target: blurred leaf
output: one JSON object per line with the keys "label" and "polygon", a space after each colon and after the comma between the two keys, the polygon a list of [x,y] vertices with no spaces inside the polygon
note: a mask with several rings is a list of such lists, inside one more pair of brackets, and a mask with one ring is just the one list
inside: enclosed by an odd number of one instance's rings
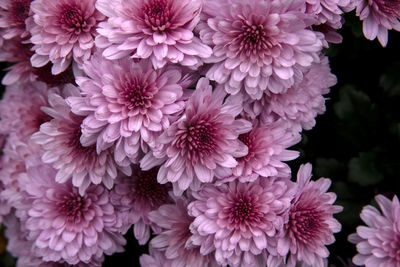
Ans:
{"label": "blurred leaf", "polygon": [[374,185],[378,183],[383,180],[384,176],[378,169],[376,166],[376,163],[379,155],[375,152],[361,152],[358,157],[352,158],[349,163],[348,180],[357,183],[362,186]]}
{"label": "blurred leaf", "polygon": [[355,197],[354,194],[353,190],[351,189],[347,183],[340,181],[335,181],[332,185],[332,191],[333,191],[337,194],[339,199],[352,199]]}
{"label": "blurred leaf", "polygon": [[333,180],[338,180],[342,174],[346,169],[346,167],[345,163],[339,161],[333,158],[317,158],[316,161],[314,172],[316,176],[321,177],[325,177],[330,178]]}
{"label": "blurred leaf", "polygon": [[400,94],[400,77],[399,72],[400,66],[400,62],[396,62],[389,65],[384,74],[380,76],[380,85],[384,88],[385,92],[386,93],[390,96],[399,96]]}

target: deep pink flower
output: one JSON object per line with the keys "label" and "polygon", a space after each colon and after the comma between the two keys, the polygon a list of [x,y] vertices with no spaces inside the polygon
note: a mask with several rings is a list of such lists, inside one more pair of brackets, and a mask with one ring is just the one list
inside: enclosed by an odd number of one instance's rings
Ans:
{"label": "deep pink flower", "polygon": [[6,39],[10,39],[18,37],[23,38],[28,37],[29,33],[26,29],[25,21],[29,17],[30,13],[30,5],[33,0],[2,0],[0,3],[0,28],[1,36]]}
{"label": "deep pink flower", "polygon": [[19,83],[6,87],[6,91],[0,103],[0,115],[1,119],[0,124],[0,131],[6,134],[12,134],[17,136],[20,141],[29,142],[29,139],[34,132],[38,131],[41,124],[50,120],[52,118],[40,109],[41,107],[48,106],[48,94],[55,92],[59,92],[57,88],[48,89],[44,83],[36,82],[32,82],[28,83]]}
{"label": "deep pink flower", "polygon": [[69,264],[89,263],[102,257],[104,253],[108,255],[122,251],[125,240],[114,228],[117,220],[114,208],[109,199],[109,194],[105,187],[98,185],[89,186],[84,196],[79,195],[77,188],[73,187],[71,182],[60,184],[55,181],[57,171],[50,166],[41,162],[36,155],[27,159],[27,172],[20,175],[19,184],[23,198],[21,205],[21,214],[20,219],[29,233],[28,240],[33,242],[31,251],[37,256],[46,261],[58,262],[63,260]]}
{"label": "deep pink flower", "polygon": [[[190,224],[193,222],[194,218],[188,215],[187,207],[190,200],[183,196],[175,200],[177,203],[163,205],[157,210],[150,212],[149,215],[150,220],[163,230],[160,233],[150,241],[150,247],[163,252],[168,263],[170,262],[171,266],[183,266],[206,267],[212,267],[217,266],[212,254],[204,256],[202,250],[199,246],[193,246],[191,240],[192,234],[190,230]],[[203,240],[209,245],[213,245],[208,242],[210,240]],[[213,247],[208,247],[207,250],[211,248]]]}
{"label": "deep pink flower", "polygon": [[267,124],[260,124],[256,119],[253,123],[253,129],[249,132],[239,135],[239,139],[248,147],[248,154],[237,159],[238,165],[232,169],[233,176],[222,181],[230,181],[237,178],[240,182],[250,182],[256,180],[259,176],[266,177],[271,177],[276,176],[289,178],[291,173],[290,168],[284,161],[293,160],[299,156],[299,152],[291,150],[287,150],[287,148],[299,142],[302,137],[298,134],[287,130],[286,124],[281,121]]}
{"label": "deep pink flower", "polygon": [[388,41],[388,30],[395,29],[396,31],[400,31],[400,0],[357,0],[356,3],[356,15],[359,16],[360,20],[363,21],[363,32],[365,37],[370,40],[373,40],[377,37],[382,46],[385,47]]}
{"label": "deep pink flower", "polygon": [[172,66],[157,70],[154,70],[150,62],[146,60],[137,62],[130,59],[124,59],[116,61],[111,61],[104,59],[100,55],[96,55],[82,66],[89,77],[77,77],[77,82],[85,97],[70,97],[66,100],[72,107],[72,111],[79,115],[86,115],[89,110],[91,113],[83,120],[81,143],[87,147],[96,143],[98,153],[114,145],[114,155],[117,162],[121,165],[127,165],[131,162],[137,162],[142,153],[148,151],[148,147],[154,147],[157,136],[170,124],[170,115],[182,110],[184,106],[183,102],[179,100],[183,94],[181,83],[182,79],[181,70]]}
{"label": "deep pink flower", "polygon": [[201,78],[198,83],[195,91],[186,104],[185,113],[164,132],[157,140],[161,146],[152,153],[148,153],[141,161],[141,169],[149,169],[158,163],[157,158],[166,159],[165,163],[161,165],[158,175],[158,182],[163,184],[169,182],[173,183],[174,194],[179,195],[189,187],[194,190],[198,189],[201,183],[213,182],[214,176],[221,178],[230,176],[233,168],[238,165],[236,158],[244,156],[248,153],[247,147],[238,139],[239,135],[251,130],[251,123],[243,119],[234,119],[242,110],[242,99],[240,95],[226,97],[226,93],[220,88],[213,92],[211,86],[206,78]]}
{"label": "deep pink flower", "polygon": [[297,266],[295,262],[304,262],[305,265],[316,267],[322,267],[326,266],[325,258],[329,257],[329,252],[325,246],[331,244],[335,241],[333,234],[341,231],[341,226],[339,222],[333,218],[333,214],[340,212],[344,208],[332,204],[336,201],[336,194],[327,191],[331,184],[330,180],[325,178],[321,178],[315,181],[310,181],[312,168],[311,164],[306,164],[301,166],[297,175],[297,191],[295,197],[292,201],[289,213],[289,220],[284,226],[282,233],[278,238],[277,247],[276,247],[278,254],[284,258],[285,266]]}
{"label": "deep pink flower", "polygon": [[31,5],[31,9],[33,12],[33,19],[28,19],[27,26],[32,36],[30,40],[34,45],[35,54],[31,57],[31,62],[34,67],[41,67],[45,65],[50,61],[53,63],[52,74],[58,74],[66,70],[71,63],[72,59],[78,62],[85,61],[89,59],[94,48],[94,38],[97,34],[96,29],[99,22],[105,19],[103,15],[95,9],[95,0],[62,0],[58,1],[48,0],[34,0]]}
{"label": "deep pink flower", "polygon": [[102,55],[108,59],[118,59],[130,56],[134,58],[149,58],[155,68],[161,68],[169,61],[175,63],[179,63],[185,66],[199,66],[202,62],[202,58],[206,58],[210,56],[212,52],[211,48],[205,45],[193,34],[193,30],[199,21],[202,4],[202,0],[145,0],[141,1],[131,0],[118,1],[102,0],[98,0],[95,7],[109,17],[108,21],[100,24],[98,29],[99,35],[96,39],[96,45],[105,49]]}
{"label": "deep pink flower", "polygon": [[[118,169],[129,175],[131,172],[130,166],[122,167],[118,167],[114,160],[111,149],[104,150],[97,154],[95,145],[85,147],[80,143],[81,131],[81,123],[85,117],[73,114],[62,96],[52,93],[49,97],[49,103],[50,107],[43,108],[44,112],[53,118],[51,121],[45,123],[40,126],[40,131],[32,135],[31,139],[36,143],[41,145],[44,152],[42,159],[43,162],[52,164],[54,168],[58,170],[56,177],[56,182],[63,183],[71,179],[74,186],[78,187],[82,196],[90,184],[103,184],[109,189],[111,189],[117,176]],[[80,96],[79,89],[69,84],[64,90],[68,96]]]}
{"label": "deep pink flower", "polygon": [[148,171],[142,171],[138,166],[134,166],[131,176],[120,175],[116,181],[116,186],[111,192],[111,201],[116,209],[118,218],[121,224],[121,231],[124,235],[128,229],[134,224],[134,234],[140,245],[146,244],[150,237],[150,226],[155,234],[159,233],[161,230],[155,223],[150,222],[148,215],[152,210],[156,210],[160,206],[168,203],[172,201],[168,193],[172,188],[170,184],[159,184],[157,181],[157,176],[158,168],[154,168]]}
{"label": "deep pink flower", "polygon": [[287,221],[290,204],[294,194],[294,187],[290,179],[270,178],[261,178],[251,183],[241,183],[237,181],[217,187],[211,184],[206,184],[200,191],[192,193],[195,199],[188,207],[189,215],[196,217],[191,225],[193,236],[193,244],[200,245],[202,254],[206,254],[215,248],[215,257],[218,264],[234,266],[266,266],[261,265],[263,254],[269,245],[269,240],[274,237]]}
{"label": "deep pink flower", "polygon": [[318,56],[322,47],[321,41],[315,33],[307,28],[315,22],[312,16],[300,11],[305,4],[304,0],[292,0],[288,1],[278,0],[270,1],[258,0],[250,1],[234,0],[230,1],[226,0],[215,1],[211,0],[206,0],[203,7],[204,17],[198,28],[201,40],[205,43],[213,47],[213,55],[208,61],[216,63],[206,72],[208,78],[224,85],[226,91],[230,94],[236,94],[240,91],[244,91],[253,99],[260,99],[264,91],[268,90],[273,93],[283,93],[299,79],[303,70],[319,60]]}
{"label": "deep pink flower", "polygon": [[392,201],[384,196],[382,195],[378,195],[374,198],[378,204],[381,211],[370,205],[365,206],[361,212],[360,216],[367,226],[358,226],[356,233],[350,235],[348,239],[352,243],[356,244],[358,254],[354,256],[353,261],[357,266],[375,267],[376,266],[387,266],[400,267],[400,227],[400,205],[397,196],[393,197]]}
{"label": "deep pink flower", "polygon": [[285,93],[264,95],[260,101],[254,101],[249,98],[245,100],[244,109],[245,114],[253,118],[261,114],[260,119],[262,123],[270,123],[282,119],[288,122],[288,127],[295,131],[300,132],[302,129],[309,130],[315,126],[315,117],[325,112],[325,99],[324,95],[330,91],[330,87],[336,84],[336,78],[331,72],[329,66],[329,62],[327,57],[322,57],[320,63],[313,64],[305,74],[303,80],[298,84],[288,89]]}

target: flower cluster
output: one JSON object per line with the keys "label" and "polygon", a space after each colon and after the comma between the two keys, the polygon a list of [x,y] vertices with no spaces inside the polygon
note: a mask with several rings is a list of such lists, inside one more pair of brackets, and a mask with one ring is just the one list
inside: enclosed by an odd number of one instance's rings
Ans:
{"label": "flower cluster", "polygon": [[[311,164],[301,165],[295,182],[288,162],[301,154],[291,148],[301,140],[301,131],[314,128],[316,116],[325,112],[325,96],[336,82],[322,49],[342,40],[336,30],[342,27],[342,13],[357,8],[370,39],[376,36],[384,44],[386,29],[399,29],[395,2],[376,1],[312,0],[74,0],[7,0],[0,3],[0,60],[13,63],[2,81],[6,89],[0,104],[0,221],[7,227],[8,251],[18,259],[17,266],[100,266],[107,255],[123,251],[126,241],[124,237],[130,228],[141,246],[149,242],[149,254],[139,258],[143,266],[293,266],[297,265],[325,267],[329,253],[326,246],[334,242],[334,236],[342,227],[333,216],[343,208],[334,204],[337,195],[327,192],[331,180],[323,178],[311,182]],[[363,230],[356,239],[365,238]],[[361,263],[364,256],[359,256],[357,262]]]}

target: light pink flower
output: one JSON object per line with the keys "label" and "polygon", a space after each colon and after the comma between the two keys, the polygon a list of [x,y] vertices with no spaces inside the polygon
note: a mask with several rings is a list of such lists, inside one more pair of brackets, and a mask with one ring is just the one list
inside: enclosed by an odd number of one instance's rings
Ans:
{"label": "light pink flower", "polygon": [[[81,131],[81,123],[85,117],[73,114],[62,96],[58,94],[51,94],[48,99],[50,107],[41,108],[44,112],[53,118],[51,121],[45,123],[40,126],[40,131],[32,135],[31,140],[40,145],[44,151],[42,158],[42,162],[52,164],[54,168],[58,170],[56,177],[56,182],[64,183],[71,179],[74,186],[79,187],[79,193],[83,196],[85,191],[90,184],[103,184],[109,189],[111,189],[117,176],[117,169],[129,175],[131,171],[130,167],[118,167],[114,160],[111,149],[104,150],[97,154],[95,145],[85,147],[80,143]],[[69,84],[64,90],[67,96],[80,96],[79,90],[75,87]]]}
{"label": "light pink flower", "polygon": [[[188,215],[187,208],[189,201],[186,197],[183,196],[176,200],[176,203],[163,205],[156,210],[149,213],[149,219],[163,230],[150,241],[150,247],[163,252],[168,263],[170,262],[171,266],[182,266],[205,267],[213,267],[217,265],[212,254],[204,256],[199,246],[194,246],[191,241],[192,234],[189,228],[194,219],[194,218]],[[211,245],[208,240],[204,240],[207,244]],[[162,256],[158,256],[159,259]]]}
{"label": "light pink flower", "polygon": [[282,119],[288,122],[288,127],[295,131],[300,132],[302,129],[309,130],[315,126],[315,117],[319,114],[325,113],[325,94],[329,93],[330,87],[336,84],[336,77],[330,72],[329,62],[327,57],[321,57],[321,62],[313,64],[309,70],[305,73],[302,81],[298,84],[288,89],[285,93],[264,95],[260,101],[254,101],[248,98],[245,100],[244,109],[244,113],[250,117],[255,118],[259,115],[262,123],[270,123]]}
{"label": "light pink flower", "polygon": [[9,39],[15,38],[17,37],[24,38],[29,36],[29,32],[26,30],[26,26],[25,21],[29,17],[30,13],[30,5],[33,0],[2,0],[0,3],[0,30],[2,38]]}
{"label": "light pink flower", "polygon": [[365,206],[361,212],[360,216],[367,226],[358,226],[356,233],[350,235],[348,239],[351,243],[356,244],[358,254],[353,257],[353,262],[358,266],[374,267],[377,266],[387,266],[400,267],[400,253],[399,249],[400,245],[400,205],[397,196],[393,197],[392,201],[384,196],[382,195],[377,195],[375,199],[379,206],[380,210],[370,205]]}
{"label": "light pink flower", "polygon": [[316,33],[307,28],[314,23],[313,17],[301,11],[305,4],[304,0],[292,0],[288,1],[278,0],[269,1],[259,0],[250,1],[234,0],[224,0],[218,1],[206,0],[204,4],[204,17],[198,28],[201,40],[205,43],[213,47],[213,55],[208,61],[215,63],[207,72],[207,77],[223,85],[227,93],[236,94],[241,91],[246,93],[253,99],[260,99],[266,90],[275,93],[283,93],[299,79],[304,68],[308,68],[314,62],[318,62],[322,44]]}
{"label": "light pink flower", "polygon": [[241,183],[237,181],[217,187],[211,184],[206,184],[200,191],[192,193],[195,199],[188,207],[189,215],[196,217],[190,227],[194,235],[192,239],[194,245],[200,245],[202,254],[206,254],[215,248],[215,257],[218,264],[234,266],[265,266],[262,260],[264,257],[262,253],[269,247],[269,240],[281,230],[288,219],[288,212],[294,193],[293,183],[288,179],[270,178],[261,178],[251,183]]}
{"label": "light pink flower", "polygon": [[282,233],[278,238],[277,246],[276,248],[279,255],[283,257],[287,267],[296,266],[296,262],[304,262],[305,266],[322,267],[326,266],[325,258],[329,257],[329,252],[325,245],[332,244],[335,240],[333,233],[337,233],[341,230],[341,226],[339,222],[333,218],[333,214],[340,212],[344,208],[332,204],[336,201],[336,194],[327,191],[331,184],[330,180],[325,178],[321,178],[315,181],[310,181],[312,168],[311,164],[306,164],[301,166],[297,175],[297,191],[295,197],[292,201],[289,213],[289,220],[284,226]]}
{"label": "light pink flower", "polygon": [[94,48],[94,38],[96,35],[97,24],[106,18],[102,14],[95,9],[95,0],[62,0],[58,1],[48,0],[34,0],[31,5],[31,9],[33,12],[33,19],[28,19],[27,26],[32,36],[30,40],[34,45],[35,54],[31,57],[31,62],[34,67],[41,67],[45,65],[50,61],[53,63],[52,74],[56,75],[66,70],[71,63],[72,59],[78,62],[85,61],[89,59]]}
{"label": "light pink flower", "polygon": [[28,240],[32,241],[32,253],[46,261],[58,262],[62,260],[69,264],[90,263],[93,259],[98,260],[104,253],[110,255],[115,252],[123,251],[122,247],[125,243],[125,239],[113,229],[117,220],[113,205],[110,203],[108,191],[101,185],[90,185],[84,196],[79,195],[78,190],[69,182],[61,184],[55,181],[57,171],[50,166],[41,162],[36,155],[27,159],[27,172],[20,175],[19,181],[26,214],[26,218],[20,217],[24,226],[29,233]]}
{"label": "light pink flower", "polygon": [[377,37],[382,46],[385,47],[388,41],[388,30],[395,29],[396,31],[400,31],[400,0],[357,0],[356,3],[356,15],[359,16],[360,20],[363,21],[363,32],[365,37],[370,40],[373,40]]}
{"label": "light pink flower", "polygon": [[198,83],[195,91],[186,104],[185,113],[164,132],[157,140],[161,146],[145,156],[141,162],[141,169],[148,169],[158,164],[157,158],[167,160],[161,165],[158,175],[158,182],[163,184],[169,182],[173,183],[174,194],[179,195],[189,187],[194,190],[198,189],[201,183],[213,182],[214,176],[221,178],[230,176],[233,168],[238,165],[236,158],[244,156],[248,153],[247,147],[238,139],[239,135],[251,130],[251,123],[243,119],[234,119],[242,110],[242,99],[240,95],[226,97],[226,93],[220,88],[213,92],[211,86],[206,78],[201,78]]}
{"label": "light pink flower", "polygon": [[302,137],[298,134],[287,130],[286,124],[281,121],[267,124],[260,124],[256,119],[253,123],[253,128],[250,132],[239,135],[239,139],[248,147],[248,154],[237,159],[238,165],[232,169],[233,176],[228,179],[224,179],[223,181],[230,181],[237,178],[240,182],[250,182],[256,180],[259,176],[266,177],[271,177],[276,176],[289,178],[291,173],[290,168],[284,161],[293,160],[299,156],[299,152],[286,149],[289,147],[299,142]]}
{"label": "light pink flower", "polygon": [[170,66],[155,71],[148,60],[136,62],[130,59],[124,59],[116,61],[111,61],[104,59],[98,54],[82,66],[89,77],[77,77],[77,82],[85,97],[71,97],[66,100],[72,107],[72,111],[79,115],[86,115],[89,110],[91,113],[83,120],[81,143],[86,146],[96,143],[98,153],[114,145],[114,155],[117,162],[121,165],[127,165],[131,161],[136,163],[143,152],[148,152],[148,147],[155,146],[156,137],[170,125],[170,115],[182,110],[184,106],[183,102],[179,100],[183,93],[181,84],[182,78],[180,69]]}
{"label": "light pink flower", "polygon": [[150,237],[150,226],[155,234],[159,233],[161,230],[155,223],[150,222],[148,215],[152,210],[156,210],[160,206],[168,203],[172,201],[168,193],[172,188],[170,184],[166,184],[162,185],[157,182],[157,176],[158,168],[154,168],[148,171],[142,171],[138,166],[134,166],[131,176],[120,175],[116,181],[116,186],[111,192],[111,202],[116,208],[118,219],[121,224],[121,231],[124,235],[128,229],[134,224],[134,235],[141,245],[146,244]]}
{"label": "light pink flower", "polygon": [[98,29],[99,35],[96,39],[96,45],[105,49],[102,55],[108,59],[118,59],[130,56],[134,58],[149,58],[155,68],[161,68],[169,61],[175,63],[179,63],[185,66],[199,66],[202,62],[202,58],[206,58],[210,56],[212,52],[211,48],[201,43],[199,39],[194,36],[193,30],[200,19],[200,13],[202,6],[202,0],[145,0],[141,1],[131,0],[120,0],[116,1],[104,0],[98,0],[95,7],[109,17],[108,21],[100,24]]}

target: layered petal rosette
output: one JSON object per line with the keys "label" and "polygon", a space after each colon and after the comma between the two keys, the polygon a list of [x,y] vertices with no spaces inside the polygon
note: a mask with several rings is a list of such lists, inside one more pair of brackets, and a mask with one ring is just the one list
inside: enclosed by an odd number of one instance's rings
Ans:
{"label": "layered petal rosette", "polygon": [[240,95],[226,97],[226,93],[220,88],[213,92],[211,86],[206,78],[201,78],[198,83],[195,91],[186,104],[185,112],[180,118],[164,131],[157,141],[161,145],[148,154],[141,160],[141,169],[150,169],[160,161],[166,161],[161,165],[158,175],[158,182],[163,184],[169,182],[173,183],[174,194],[179,195],[190,186],[194,191],[198,189],[201,183],[208,183],[213,181],[215,176],[220,179],[232,175],[232,169],[238,165],[236,158],[244,156],[248,153],[247,147],[238,139],[239,135],[251,130],[251,123],[247,120],[235,118],[242,110],[242,99]]}
{"label": "layered petal rosette", "polygon": [[98,31],[99,35],[96,39],[96,45],[101,48],[105,48],[103,56],[108,59],[118,59],[130,56],[134,58],[149,58],[155,68],[161,68],[168,62],[179,63],[185,66],[198,66],[202,64],[202,59],[210,56],[212,52],[211,48],[202,43],[197,36],[195,37],[193,31],[200,19],[200,13],[202,6],[202,0],[145,0],[141,1],[131,0],[119,0],[115,1],[105,0],[98,0],[96,6],[99,10],[109,17],[107,22],[100,23]]}
{"label": "layered petal rosette", "polygon": [[36,53],[31,57],[31,62],[34,67],[41,67],[45,65],[49,62],[53,63],[52,72],[55,75],[65,71],[71,63],[74,60],[80,63],[89,59],[95,46],[94,39],[97,34],[96,29],[99,22],[104,20],[105,16],[95,9],[95,0],[62,0],[58,1],[48,0],[34,0],[31,5],[31,9],[33,13],[33,18],[27,21],[27,27],[32,36],[30,40],[34,45],[33,49]]}
{"label": "layered petal rosette", "polygon": [[296,263],[303,262],[305,266],[322,267],[326,266],[326,258],[330,255],[326,245],[332,244],[335,240],[333,233],[338,233],[341,229],[341,224],[332,215],[343,210],[342,206],[333,205],[336,199],[336,194],[327,191],[331,184],[330,180],[325,178],[321,178],[315,181],[310,181],[312,168],[311,164],[306,164],[301,166],[297,175],[297,191],[295,197],[292,201],[289,213],[289,220],[284,226],[282,235],[277,236],[278,240],[276,249],[279,255],[284,257],[285,266],[294,267]]}
{"label": "layered petal rosette", "polygon": [[150,237],[150,227],[157,235],[161,230],[157,225],[149,220],[149,212],[158,209],[161,205],[173,202],[168,193],[172,188],[170,184],[159,184],[157,181],[157,176],[158,168],[154,168],[148,171],[142,171],[139,167],[134,165],[131,176],[120,175],[116,181],[115,187],[111,192],[111,201],[116,208],[121,231],[124,235],[130,227],[134,224],[134,234],[140,245],[146,244]]}
{"label": "layered petal rosette", "polygon": [[20,38],[25,38],[29,36],[29,33],[26,29],[26,20],[30,14],[30,7],[32,0],[4,0],[0,2],[0,27],[1,37],[5,39]]}
{"label": "layered petal rosette", "polygon": [[373,267],[374,266],[400,266],[400,253],[399,249],[400,245],[400,204],[397,196],[394,196],[392,200],[382,195],[377,195],[375,198],[380,210],[370,205],[365,206],[362,210],[360,216],[366,225],[367,226],[358,226],[356,233],[350,235],[348,238],[351,243],[356,244],[358,254],[353,257],[353,263],[359,266]]}
{"label": "layered petal rosette", "polygon": [[322,47],[322,43],[317,34],[308,28],[316,21],[310,16],[301,11],[305,4],[303,0],[292,0],[288,1],[278,0],[271,1],[257,0],[250,1],[232,0],[224,0],[218,1],[206,0],[204,6],[204,14],[202,22],[198,25],[201,41],[213,47],[213,56],[208,60],[213,63],[207,74],[208,78],[224,85],[226,92],[230,94],[236,94],[243,91],[253,99],[260,99],[265,91],[276,93],[282,93],[301,79],[303,69],[310,67],[312,63],[319,60],[318,56]]}
{"label": "layered petal rosette", "polygon": [[[121,167],[116,164],[111,149],[104,150],[97,154],[95,144],[85,147],[80,143],[81,131],[81,123],[85,117],[73,114],[62,96],[58,94],[51,94],[48,99],[50,107],[44,107],[42,110],[54,119],[41,125],[40,131],[32,135],[32,140],[41,146],[44,151],[42,158],[43,162],[52,164],[54,168],[58,170],[55,180],[60,183],[64,183],[71,179],[74,186],[78,187],[82,196],[90,184],[102,184],[111,189],[117,176],[117,169],[129,175],[131,172],[130,166]],[[67,85],[64,89],[67,95],[79,96],[79,90],[75,87],[71,85]]]}
{"label": "layered petal rosette", "polygon": [[354,3],[356,3],[356,15],[359,16],[360,20],[363,21],[363,32],[365,37],[370,40],[377,38],[382,46],[385,47],[388,41],[388,30],[393,29],[400,32],[400,0],[359,0]]}
{"label": "layered petal rosette", "polygon": [[77,188],[73,186],[71,182],[60,184],[55,181],[57,171],[50,166],[39,161],[36,155],[27,160],[27,171],[20,176],[19,182],[26,216],[21,217],[22,222],[28,233],[28,240],[32,241],[32,253],[46,261],[58,262],[63,261],[72,265],[82,262],[87,264],[100,258],[105,254],[109,255],[113,253],[122,251],[125,240],[122,235],[116,232],[114,227],[117,221],[115,210],[109,199],[109,192],[101,185],[90,185],[83,196],[80,195]]}
{"label": "layered petal rosette", "polygon": [[274,237],[287,221],[291,201],[294,195],[294,185],[288,178],[261,178],[251,183],[241,183],[237,181],[217,187],[211,184],[206,184],[200,191],[192,193],[195,199],[188,207],[189,214],[195,218],[191,225],[193,245],[199,245],[203,255],[215,250],[215,257],[218,264],[234,266],[265,266],[264,260],[266,251],[269,247],[269,240]]}

